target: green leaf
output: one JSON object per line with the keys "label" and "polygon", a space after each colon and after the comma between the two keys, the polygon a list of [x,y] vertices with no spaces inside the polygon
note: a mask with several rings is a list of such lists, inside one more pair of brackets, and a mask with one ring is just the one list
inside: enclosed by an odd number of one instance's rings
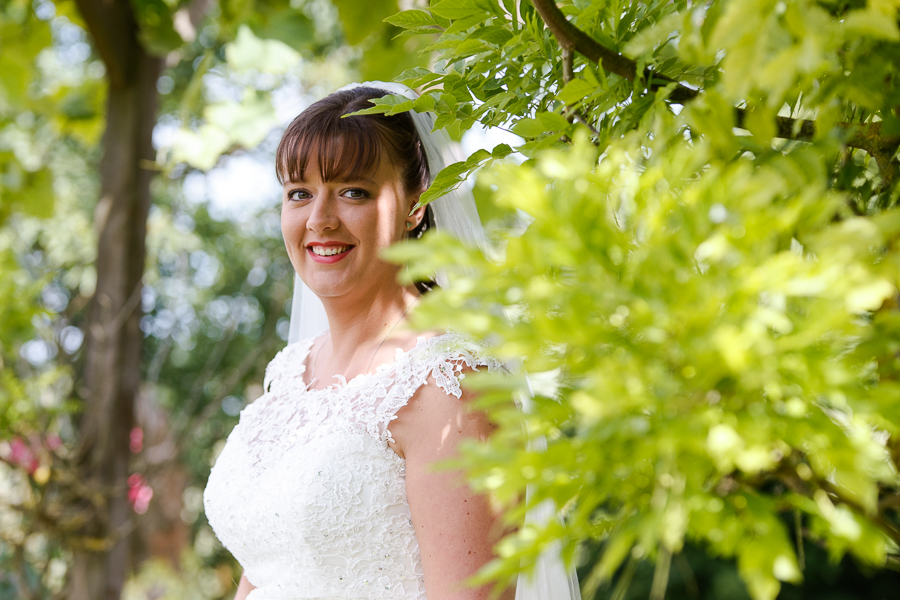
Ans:
{"label": "green leaf", "polygon": [[766,103],[761,103],[746,113],[745,126],[748,130],[764,144],[769,144],[777,132],[776,123],[776,113]]}
{"label": "green leaf", "polygon": [[405,84],[413,82],[423,78],[431,79],[432,78],[440,78],[441,76],[424,67],[414,67],[404,71],[394,79]]}
{"label": "green leaf", "polygon": [[445,30],[444,35],[463,33],[470,29],[474,26],[482,23],[490,17],[490,15],[484,12],[476,12],[471,15],[454,20]]}
{"label": "green leaf", "polygon": [[851,40],[859,37],[867,37],[895,42],[900,40],[900,32],[896,18],[872,8],[867,8],[849,11],[843,18],[843,30],[846,37]]}
{"label": "green leaf", "polygon": [[453,189],[465,179],[462,174],[469,172],[465,162],[461,161],[447,166],[438,173],[431,185],[421,196],[419,202],[419,206],[423,206],[444,195],[449,191]]}
{"label": "green leaf", "polygon": [[546,129],[542,122],[536,119],[530,118],[524,118],[515,123],[512,128],[513,133],[525,138],[535,138],[547,133]]}
{"label": "green leaf", "polygon": [[637,536],[634,527],[634,522],[627,525],[623,530],[615,532],[611,536],[601,559],[595,567],[601,582],[610,580],[617,569],[625,558],[631,552]]}
{"label": "green leaf", "polygon": [[415,67],[404,71],[394,79],[412,88],[424,88],[437,81],[441,80],[443,76],[439,74],[433,73],[422,67]]}
{"label": "green leaf", "polygon": [[440,171],[429,188],[421,197],[419,201],[419,206],[424,206],[445,194],[464,182],[469,175],[487,161],[508,155],[512,150],[506,145],[502,144],[493,150],[497,155],[484,149],[479,149],[464,161],[451,164]]}
{"label": "green leaf", "polygon": [[252,70],[275,75],[282,75],[288,73],[300,60],[300,54],[283,42],[275,40],[264,40],[257,38],[248,26],[242,25],[239,29],[235,41],[227,45],[225,49],[226,60],[233,69],[239,72]]}
{"label": "green leaf", "polygon": [[45,168],[34,171],[26,171],[16,164],[7,166],[7,173],[0,174],[0,224],[11,214],[15,212],[42,218],[47,218],[53,215],[54,207],[53,179],[50,171]]}
{"label": "green leaf", "polygon": [[672,12],[656,23],[644,28],[627,43],[623,49],[627,56],[636,57],[650,53],[660,45],[671,39],[675,33],[679,31],[684,16],[677,12]]}
{"label": "green leaf", "polygon": [[389,94],[380,98],[375,98],[370,101],[375,106],[344,115],[344,117],[356,115],[377,114],[387,114],[389,115],[401,113],[413,109],[416,102],[402,95]]}
{"label": "green leaf", "polygon": [[410,29],[421,27],[434,26],[438,25],[432,16],[427,12],[417,9],[400,12],[384,19],[384,21],[401,28]]}
{"label": "green leaf", "polygon": [[514,152],[510,146],[506,144],[500,144],[494,148],[491,153],[492,158],[497,159],[501,159],[506,157]]}
{"label": "green leaf", "polygon": [[413,109],[422,112],[434,112],[436,102],[434,96],[430,94],[423,94],[413,102]]}
{"label": "green leaf", "polygon": [[492,153],[484,149],[479,149],[474,153],[470,156],[467,159],[464,163],[466,170],[470,170],[476,167],[486,160],[492,157]]}
{"label": "green leaf", "polygon": [[543,112],[536,115],[539,121],[547,130],[555,132],[556,131],[563,131],[570,128],[570,123],[561,115],[557,113]]}
{"label": "green leaf", "polygon": [[180,129],[176,134],[172,149],[172,161],[176,163],[183,162],[203,171],[213,168],[220,157],[229,147],[231,143],[229,135],[220,128],[210,124],[205,124],[197,130]]}
{"label": "green leaf", "polygon": [[513,34],[504,26],[498,26],[490,26],[477,29],[470,34],[473,37],[495,45],[502,46],[512,38]]}
{"label": "green leaf", "polygon": [[431,12],[442,17],[455,20],[477,15],[487,17],[493,13],[490,6],[486,6],[486,2],[482,0],[442,0],[430,7]]}
{"label": "green leaf", "polygon": [[231,140],[243,148],[251,149],[257,146],[277,124],[277,118],[269,96],[249,91],[240,103],[227,102],[209,106],[205,111],[204,115],[209,123],[228,133]]}
{"label": "green leaf", "polygon": [[445,53],[442,58],[448,61],[455,61],[470,57],[483,52],[492,52],[493,48],[480,39],[469,38],[453,45],[452,49]]}
{"label": "green leaf", "polygon": [[556,94],[557,98],[568,105],[573,105],[583,100],[587,96],[597,91],[597,87],[582,79],[573,79],[567,83],[563,89]]}

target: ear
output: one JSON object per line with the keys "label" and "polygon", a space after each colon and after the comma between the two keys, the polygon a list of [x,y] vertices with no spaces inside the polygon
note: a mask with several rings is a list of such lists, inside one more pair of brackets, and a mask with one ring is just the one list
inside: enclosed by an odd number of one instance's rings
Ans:
{"label": "ear", "polygon": [[416,207],[421,196],[421,192],[411,198],[410,207],[410,211],[408,214],[407,223],[413,223],[413,229],[421,223],[425,216],[426,206],[422,206]]}

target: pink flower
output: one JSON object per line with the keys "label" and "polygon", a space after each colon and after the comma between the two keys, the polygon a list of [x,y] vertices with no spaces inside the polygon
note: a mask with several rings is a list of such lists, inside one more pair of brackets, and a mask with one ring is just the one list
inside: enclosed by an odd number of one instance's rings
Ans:
{"label": "pink flower", "polygon": [[20,438],[16,437],[10,443],[11,453],[10,460],[28,471],[29,475],[34,473],[40,465],[39,459],[36,454],[28,444]]}
{"label": "pink flower", "polygon": [[147,511],[150,501],[153,496],[153,490],[147,483],[145,479],[142,475],[135,473],[128,478],[128,484],[129,488],[127,496],[135,511],[139,514],[143,514]]}

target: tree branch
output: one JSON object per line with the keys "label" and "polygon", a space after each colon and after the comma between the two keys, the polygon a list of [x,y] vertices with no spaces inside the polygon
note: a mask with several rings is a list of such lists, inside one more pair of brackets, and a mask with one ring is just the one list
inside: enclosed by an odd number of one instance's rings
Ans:
{"label": "tree branch", "polygon": [[[574,77],[574,51],[563,47],[562,52],[562,68],[563,82],[568,84]],[[594,126],[583,116],[579,110],[571,107],[565,107],[566,117],[570,122],[576,121],[588,127],[595,137],[601,136]]]}
{"label": "tree branch", "polygon": [[[847,146],[865,150],[875,159],[882,177],[882,190],[890,189],[896,180],[898,169],[898,163],[893,158],[900,144],[900,136],[883,136],[881,131],[882,123],[877,122],[861,126],[857,126],[853,136],[846,142]],[[841,124],[849,129],[853,125]]]}
{"label": "tree branch", "polygon": [[796,464],[783,464],[771,474],[780,481],[793,493],[813,499],[815,489],[821,489],[838,501],[852,509],[859,515],[870,519],[884,533],[896,543],[900,543],[900,529],[885,516],[883,507],[879,506],[878,510],[873,516],[857,501],[842,494],[836,486],[824,479],[816,477],[811,481],[812,485],[800,478],[796,471]]}
{"label": "tree branch", "polygon": [[[570,22],[553,0],[532,0],[533,5],[558,42],[563,52],[564,79],[567,69],[566,62],[571,52],[576,51],[592,61],[597,62],[606,70],[631,81],[637,77],[638,69],[635,61],[602,45]],[[850,136],[844,141],[847,146],[864,150],[874,157],[881,171],[885,189],[892,185],[897,176],[897,163],[891,159],[900,144],[900,136],[881,136],[881,123],[858,124],[840,123],[840,127]],[[668,77],[645,68],[643,74],[651,91],[670,85],[675,84],[668,97],[672,102],[683,104],[699,96],[701,92],[685,86]],[[776,116],[777,138],[810,141],[817,135],[815,121]],[[736,125],[743,128],[747,115],[747,110],[736,107]]]}
{"label": "tree branch", "polygon": [[562,48],[562,71],[564,84],[570,82],[574,76],[574,50],[567,48]]}
{"label": "tree branch", "polygon": [[[637,65],[635,61],[602,45],[566,19],[554,0],[532,0],[533,5],[563,49],[578,52],[594,62],[598,63],[606,70],[631,81],[637,77]],[[683,103],[696,97],[699,92],[678,83],[676,88],[670,93],[669,97],[673,102]],[[677,82],[672,79],[645,68],[643,74],[652,90]]]}

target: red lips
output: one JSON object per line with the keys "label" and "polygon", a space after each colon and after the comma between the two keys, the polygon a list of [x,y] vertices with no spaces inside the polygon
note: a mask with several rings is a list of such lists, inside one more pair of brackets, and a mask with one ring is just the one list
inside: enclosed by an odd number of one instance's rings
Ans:
{"label": "red lips", "polygon": [[333,264],[338,262],[347,256],[355,247],[355,246],[341,242],[331,241],[333,242],[312,242],[306,245],[307,252],[314,262],[321,264]]}

